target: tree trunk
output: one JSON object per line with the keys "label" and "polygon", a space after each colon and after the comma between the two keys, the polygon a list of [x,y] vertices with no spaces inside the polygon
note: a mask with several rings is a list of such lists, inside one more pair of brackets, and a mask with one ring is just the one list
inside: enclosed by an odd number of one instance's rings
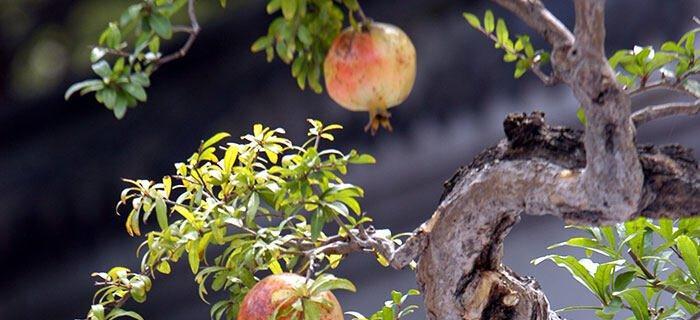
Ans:
{"label": "tree trunk", "polygon": [[[681,218],[700,214],[700,173],[690,151],[678,145],[656,147],[636,145],[630,95],[617,81],[604,53],[604,0],[575,0],[576,22],[573,34],[549,12],[539,0],[492,0],[518,16],[552,45],[552,82],[567,84],[584,108],[587,119],[585,133],[561,127],[547,127],[542,113],[508,115],[504,123],[506,139],[484,151],[469,165],[460,169],[446,185],[446,190],[436,211],[398,250],[374,244],[375,249],[389,257],[393,267],[400,268],[418,257],[417,277],[423,291],[429,320],[496,320],[500,319],[545,320],[561,319],[549,307],[547,299],[534,279],[519,276],[501,263],[503,240],[522,214],[558,216],[571,224],[599,225],[622,222],[639,216]],[[636,113],[634,119],[648,118]]]}

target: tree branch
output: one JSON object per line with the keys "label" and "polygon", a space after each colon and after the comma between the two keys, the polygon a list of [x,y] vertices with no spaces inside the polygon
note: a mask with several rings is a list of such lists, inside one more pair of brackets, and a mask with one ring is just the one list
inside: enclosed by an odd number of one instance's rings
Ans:
{"label": "tree branch", "polygon": [[678,81],[670,82],[665,79],[660,80],[648,83],[644,85],[627,92],[631,96],[635,96],[651,91],[656,90],[663,89],[680,93],[687,95],[691,97],[700,98],[700,96],[697,96],[693,93],[684,88],[682,84]]}
{"label": "tree branch", "polygon": [[195,8],[195,0],[188,0],[188,15],[191,25],[189,29],[185,28],[178,27],[177,30],[179,32],[185,32],[189,33],[189,37],[183,46],[177,51],[156,60],[155,65],[156,70],[160,66],[164,64],[183,57],[187,54],[197,37],[201,29],[198,22],[196,15]]}
{"label": "tree branch", "polygon": [[[503,240],[522,214],[542,215],[546,214],[560,217],[570,224],[600,225],[617,220],[607,212],[592,210],[579,189],[587,159],[583,132],[560,127],[549,127],[544,124],[543,113],[534,113],[528,116],[521,114],[510,114],[504,123],[507,139],[478,155],[470,165],[461,169],[447,184],[443,198],[433,217],[416,232],[425,247],[409,258],[419,257],[417,275],[423,291],[429,319],[452,320],[462,319],[521,320],[551,320],[560,319],[549,307],[548,302],[534,280],[518,277],[501,264]],[[641,198],[633,216],[681,218],[700,214],[700,171],[689,150],[676,146],[639,146],[637,160],[644,174]]]}
{"label": "tree branch", "polygon": [[[555,85],[559,83],[559,79],[557,78],[556,74],[548,75],[542,70],[539,62],[530,65],[530,70],[542,81],[545,86],[551,86]],[[499,43],[498,37],[492,33],[488,32],[480,26],[472,26],[477,30],[495,43]],[[504,47],[503,49],[510,54],[516,55],[519,59],[526,60],[527,56],[521,52],[511,51]]]}
{"label": "tree branch", "polygon": [[644,279],[652,286],[663,290],[685,301],[686,302],[695,306],[700,306],[700,302],[697,300],[683,293],[676,290],[675,288],[662,284],[657,278],[646,266],[636,254],[629,249],[628,253],[637,267],[639,267],[644,275]]}
{"label": "tree branch", "polygon": [[683,103],[677,102],[651,106],[645,108],[637,111],[631,115],[632,120],[637,128],[638,127],[649,122],[666,117],[678,115],[695,115],[700,114],[700,99],[693,102]]}
{"label": "tree branch", "polygon": [[494,2],[514,13],[529,26],[534,29],[549,43],[554,47],[558,47],[574,43],[574,36],[551,12],[547,10],[540,0],[491,0]]}

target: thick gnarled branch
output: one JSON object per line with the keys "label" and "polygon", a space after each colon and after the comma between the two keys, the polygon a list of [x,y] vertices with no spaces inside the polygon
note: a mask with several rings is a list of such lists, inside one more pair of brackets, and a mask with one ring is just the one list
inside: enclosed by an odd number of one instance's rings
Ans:
{"label": "thick gnarled branch", "polygon": [[[604,212],[588,210],[576,193],[575,182],[586,162],[583,133],[565,128],[545,126],[542,113],[534,113],[528,116],[521,114],[509,115],[504,124],[508,139],[480,154],[469,166],[462,169],[446,185],[446,192],[435,214],[418,232],[425,246],[418,263],[418,278],[424,293],[429,319],[453,320],[462,319],[556,320],[560,318],[549,310],[548,302],[534,280],[518,277],[501,264],[503,240],[522,214],[542,215],[547,214],[563,218],[567,223],[595,225],[611,222]],[[700,171],[689,150],[676,146],[653,147],[641,146],[637,148],[644,176],[642,199],[633,216],[680,218],[700,214]]]}

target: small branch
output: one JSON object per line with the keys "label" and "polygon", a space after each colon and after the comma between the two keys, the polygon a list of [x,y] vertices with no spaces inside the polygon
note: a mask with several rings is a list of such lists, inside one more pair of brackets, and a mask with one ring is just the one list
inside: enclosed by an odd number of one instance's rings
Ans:
{"label": "small branch", "polygon": [[628,253],[632,259],[634,263],[638,266],[644,275],[647,282],[652,286],[663,290],[685,301],[686,302],[695,306],[700,306],[700,302],[697,300],[683,293],[678,291],[674,288],[666,285],[661,284],[660,282],[654,274],[650,272],[646,266],[635,253],[630,250]]}
{"label": "small branch", "polygon": [[[541,66],[539,62],[530,65],[530,70],[543,82],[545,86],[552,86],[558,84],[560,81],[558,77],[554,74],[548,75],[539,67]],[[499,43],[497,36],[492,33],[487,32],[484,28],[476,26],[475,28],[495,43]],[[504,47],[502,48],[509,54],[516,55],[520,59],[526,60],[529,58],[521,52],[509,51]]]}
{"label": "small branch", "polygon": [[197,37],[200,31],[201,30],[196,16],[195,7],[195,0],[188,0],[188,14],[191,24],[191,28],[182,28],[178,27],[178,32],[185,32],[189,33],[189,37],[183,46],[177,51],[161,58],[156,61],[155,66],[156,68],[161,65],[183,57],[187,54]]}
{"label": "small branch", "polygon": [[684,88],[679,81],[675,81],[671,82],[667,80],[658,80],[639,87],[627,92],[631,96],[636,96],[648,92],[655,90],[667,90],[676,92],[688,95],[692,97],[700,98],[696,96],[691,92]]}
{"label": "small branch", "polygon": [[132,55],[129,53],[121,50],[104,47],[98,46],[89,46],[90,49],[97,49],[102,50],[107,54],[113,55],[121,57],[129,57]]}
{"label": "small branch", "polygon": [[186,33],[190,34],[194,32],[194,29],[190,26],[177,25],[172,27],[172,31],[175,33]]}
{"label": "small branch", "polygon": [[554,47],[558,47],[574,43],[574,37],[570,30],[562,23],[549,11],[546,8],[540,0],[491,0],[515,14],[528,25],[535,30],[549,43]]}
{"label": "small branch", "polygon": [[697,101],[686,103],[670,103],[652,106],[650,106],[635,112],[630,116],[635,125],[638,127],[644,124],[661,118],[678,115],[696,115],[700,113],[700,99],[696,100]]}

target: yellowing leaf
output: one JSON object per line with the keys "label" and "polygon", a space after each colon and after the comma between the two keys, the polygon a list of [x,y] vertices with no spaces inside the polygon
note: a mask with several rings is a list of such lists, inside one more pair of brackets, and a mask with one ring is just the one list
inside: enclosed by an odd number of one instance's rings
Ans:
{"label": "yellowing leaf", "polygon": [[193,214],[189,210],[182,206],[178,205],[177,205],[173,207],[173,208],[188,221],[193,224],[197,223],[196,222],[196,220]]}

